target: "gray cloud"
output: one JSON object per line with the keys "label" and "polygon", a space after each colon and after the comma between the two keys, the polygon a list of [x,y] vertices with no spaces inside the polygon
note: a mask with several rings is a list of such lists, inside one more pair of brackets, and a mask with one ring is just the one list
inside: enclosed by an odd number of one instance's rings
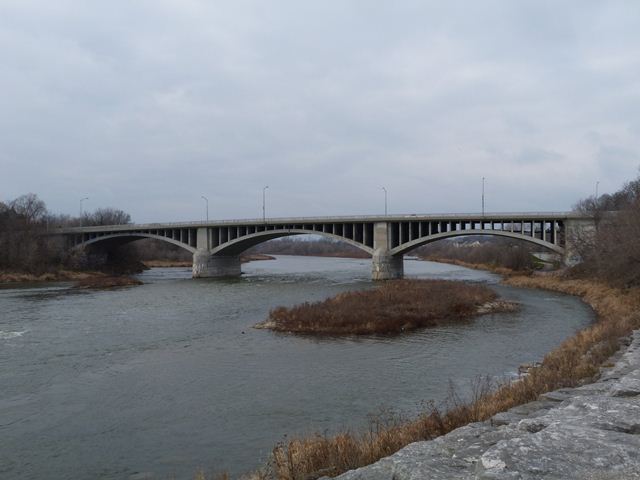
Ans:
{"label": "gray cloud", "polygon": [[565,210],[581,197],[591,194],[596,181],[611,190],[637,174],[640,124],[640,35],[636,26],[640,4],[622,1],[425,2],[421,1],[231,2],[181,1],[102,2],[5,0],[0,6],[0,165],[0,200],[33,190],[55,211],[76,212],[79,197],[91,196],[85,207],[114,206],[129,211],[137,221],[194,220],[204,215],[200,195],[208,195],[212,218],[259,216],[262,186],[269,184],[269,210],[272,215],[378,214],[383,208],[382,184],[388,188],[393,212],[478,211],[481,176],[487,177],[487,205],[490,210]]}

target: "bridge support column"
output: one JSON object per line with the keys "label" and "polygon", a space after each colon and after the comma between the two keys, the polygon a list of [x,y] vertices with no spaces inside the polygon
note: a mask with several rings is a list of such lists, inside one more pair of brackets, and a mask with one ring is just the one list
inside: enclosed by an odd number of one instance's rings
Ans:
{"label": "bridge support column", "polygon": [[241,275],[241,262],[239,256],[224,256],[212,255],[210,249],[210,242],[207,228],[198,228],[196,239],[197,249],[193,256],[192,278],[211,278],[236,277]]}
{"label": "bridge support column", "polygon": [[374,224],[373,240],[374,242],[374,253],[372,257],[372,280],[385,280],[402,278],[404,273],[403,266],[403,255],[394,256],[390,254],[391,243],[390,238],[391,233],[389,223],[385,222],[378,222]]}
{"label": "bridge support column", "polygon": [[241,262],[239,256],[223,256],[211,255],[209,250],[198,250],[194,253],[193,257],[192,278],[209,278],[236,277],[241,275]]}
{"label": "bridge support column", "polygon": [[403,261],[403,255],[392,256],[388,250],[380,250],[375,251],[372,257],[372,279],[376,281],[379,280],[402,279],[404,274]]}

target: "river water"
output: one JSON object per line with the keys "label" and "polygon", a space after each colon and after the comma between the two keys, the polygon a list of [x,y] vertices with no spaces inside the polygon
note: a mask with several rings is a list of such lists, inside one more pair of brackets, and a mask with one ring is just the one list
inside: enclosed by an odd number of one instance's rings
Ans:
{"label": "river water", "polygon": [[155,478],[193,478],[195,470],[242,472],[261,465],[275,443],[292,434],[335,431],[340,428],[366,426],[367,416],[385,407],[406,414],[415,413],[426,400],[442,401],[451,382],[465,389],[478,375],[511,376],[521,364],[538,360],[561,341],[594,320],[593,312],[576,298],[558,294],[500,286],[496,275],[443,264],[405,260],[406,276],[469,280],[489,283],[505,298],[522,303],[519,313],[487,315],[463,324],[434,328],[394,337],[319,339],[279,334],[250,327],[265,318],[272,307],[322,299],[340,292],[371,287],[369,260],[280,256],[274,261],[253,262],[243,266],[244,276],[236,280],[191,280],[189,269],[153,269],[142,274],[143,286],[106,291],[77,291],[66,284],[0,289],[0,479],[125,479],[142,472],[152,472]]}

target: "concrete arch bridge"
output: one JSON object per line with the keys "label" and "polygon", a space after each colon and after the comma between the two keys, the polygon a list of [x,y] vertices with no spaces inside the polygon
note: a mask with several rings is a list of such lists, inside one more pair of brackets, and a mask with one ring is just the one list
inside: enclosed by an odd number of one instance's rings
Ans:
{"label": "concrete arch bridge", "polygon": [[137,224],[70,228],[58,229],[54,234],[64,236],[71,248],[80,248],[92,245],[107,247],[146,238],[151,238],[172,243],[193,253],[193,277],[220,277],[237,276],[241,274],[240,254],[249,248],[266,241],[286,236],[305,234],[317,234],[344,241],[361,249],[372,256],[372,277],[375,281],[403,277],[403,255],[422,245],[442,239],[467,235],[492,235],[506,237],[532,243],[563,256],[566,264],[577,262],[575,238],[595,229],[594,218],[567,212],[540,213],[465,214],[281,218],[277,219],[237,220],[205,222]]}

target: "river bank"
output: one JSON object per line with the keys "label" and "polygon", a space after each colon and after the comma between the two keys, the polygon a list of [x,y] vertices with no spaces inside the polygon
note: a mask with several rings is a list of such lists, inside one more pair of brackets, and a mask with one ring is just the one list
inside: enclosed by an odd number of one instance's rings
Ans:
{"label": "river bank", "polygon": [[472,423],[434,440],[417,442],[374,464],[340,475],[339,480],[387,480],[391,478],[399,480],[425,478],[436,480],[473,479],[511,480],[516,478],[525,480],[545,478],[562,479],[640,479],[640,330],[634,330],[623,352],[602,370],[598,381],[577,387],[560,389],[543,394],[536,400],[495,415],[486,421]]}
{"label": "river bank", "polygon": [[39,274],[34,274],[18,272],[0,272],[0,283],[29,283],[52,282],[78,281],[83,280],[106,277],[106,273],[95,271],[84,271],[61,270]]}
{"label": "river bank", "polygon": [[[81,282],[87,282],[94,280],[97,285],[105,278],[116,278],[121,276],[98,271],[72,270],[61,269],[38,274],[10,271],[0,271],[0,284],[4,283],[8,284],[56,282],[66,282],[70,281]],[[191,268],[193,262],[189,261],[161,260],[148,260],[141,263],[147,268]],[[261,254],[249,254],[241,256],[241,262],[246,263],[254,261],[274,260],[273,256]],[[128,273],[122,275],[123,278],[130,278]]]}
{"label": "river bank", "polygon": [[447,258],[428,256],[430,257],[416,257],[422,261],[429,261],[459,266],[472,269],[488,271],[502,276],[523,275],[525,272],[513,270],[506,267],[497,266],[492,264],[467,262],[462,260]]}
{"label": "river bank", "polygon": [[[575,387],[595,381],[602,367],[620,346],[620,339],[629,335],[640,326],[640,295],[637,289],[630,291],[619,290],[595,281],[568,279],[562,276],[516,276],[505,279],[506,284],[523,288],[540,288],[576,295],[593,308],[598,316],[597,322],[582,330],[545,356],[541,364],[530,368],[527,375],[516,381],[505,384],[496,389],[479,388],[470,403],[457,404],[443,412],[433,408],[411,421],[396,423],[376,430],[358,434],[347,432],[332,436],[319,436],[293,439],[274,448],[275,477],[280,479],[301,478],[315,478],[329,474],[333,476],[372,463],[416,442],[435,439],[474,422],[484,422],[499,413],[536,400],[541,395],[552,390]],[[422,478],[420,474],[400,468],[402,475],[396,478]],[[385,469],[387,479],[392,475]],[[370,478],[362,475],[354,478]],[[372,467],[372,475],[377,467]]]}

